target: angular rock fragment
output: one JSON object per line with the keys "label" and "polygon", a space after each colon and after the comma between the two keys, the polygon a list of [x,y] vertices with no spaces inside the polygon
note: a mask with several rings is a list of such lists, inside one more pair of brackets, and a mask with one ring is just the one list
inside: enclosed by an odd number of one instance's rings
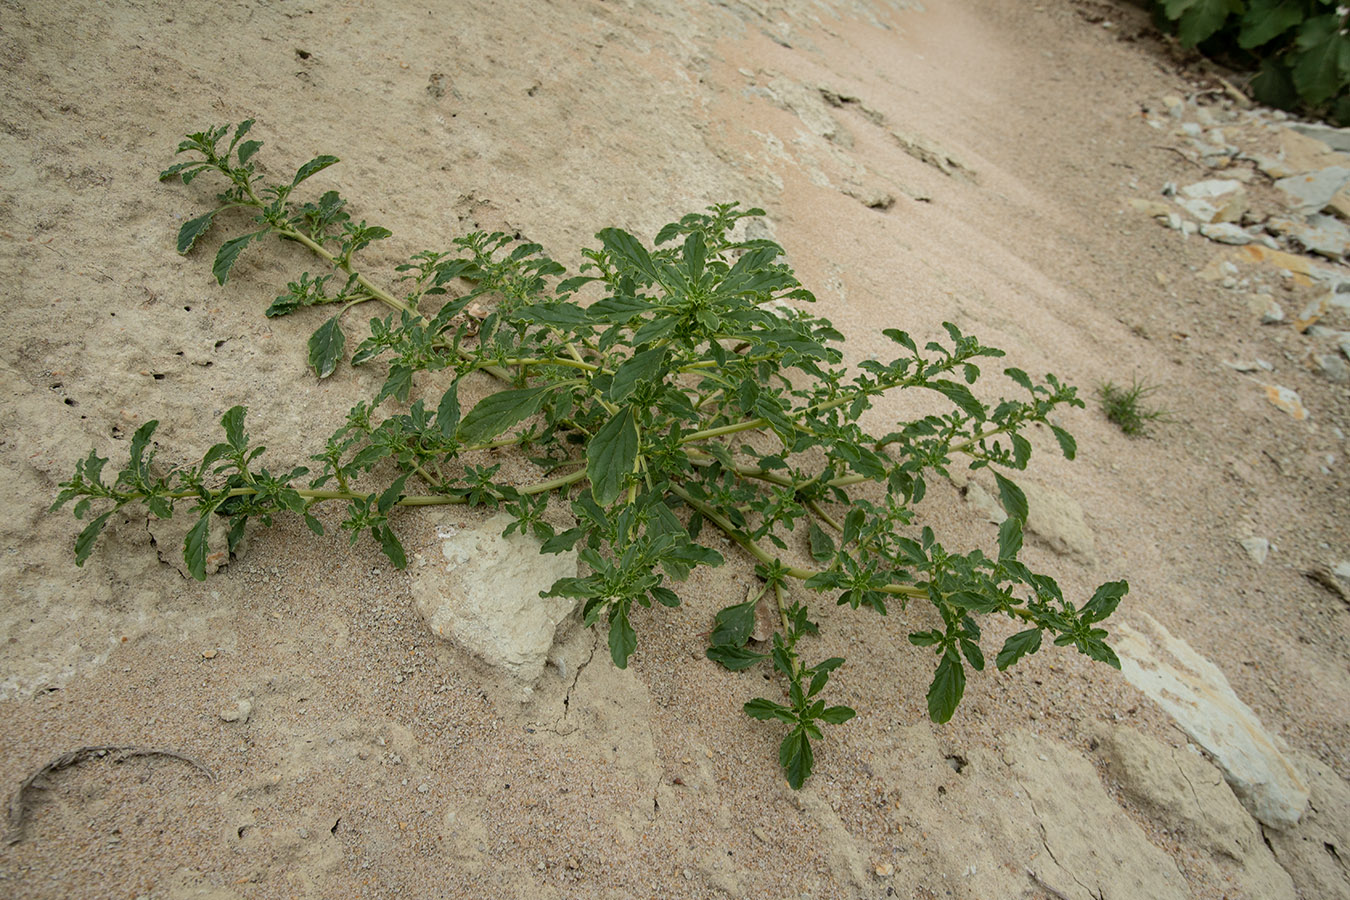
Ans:
{"label": "angular rock fragment", "polygon": [[503,538],[501,534],[514,517],[502,512],[482,524],[461,529],[451,525],[438,525],[439,542],[431,549],[427,566],[413,569],[412,590],[415,604],[433,632],[517,679],[528,689],[542,673],[551,647],[560,629],[578,603],[572,598],[540,598],[539,593],[547,590],[560,578],[578,575],[577,553],[541,554],[538,540],[518,534]]}
{"label": "angular rock fragment", "polygon": [[1122,623],[1115,628],[1115,647],[1126,679],[1171,715],[1182,729],[1212,756],[1243,806],[1259,821],[1274,828],[1290,828],[1297,824],[1308,804],[1308,785],[1251,709],[1234,692],[1220,669],[1146,613],[1139,613],[1147,627],[1147,634]]}

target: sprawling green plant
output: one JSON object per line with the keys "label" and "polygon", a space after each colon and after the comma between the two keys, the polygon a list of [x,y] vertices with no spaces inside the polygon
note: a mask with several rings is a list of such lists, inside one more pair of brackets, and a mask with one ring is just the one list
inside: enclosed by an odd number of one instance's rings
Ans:
{"label": "sprawling green plant", "polygon": [[1156,15],[1174,27],[1183,46],[1195,48],[1246,68],[1260,68],[1250,87],[1261,102],[1291,110],[1304,107],[1315,113],[1327,115],[1339,124],[1350,123],[1350,12],[1337,0],[1153,0]]}
{"label": "sprawling green plant", "polygon": [[[613,663],[625,668],[637,647],[633,608],[680,604],[671,584],[724,558],[698,540],[705,527],[720,530],[753,558],[763,591],[717,613],[706,656],[735,671],[768,662],[786,682],[785,702],[757,697],[744,705],[748,715],[787,726],[779,761],[794,788],[809,776],[821,723],[843,723],[855,712],[819,699],[840,657],[807,664],[804,638],[817,632],[808,604],[815,595],[884,615],[892,603],[931,603],[933,626],[908,636],[938,658],[927,706],[934,722],[947,722],[963,696],[967,668],[984,669],[979,615],[1003,615],[1026,627],[1005,640],[995,662],[1003,670],[1041,647],[1043,635],[1118,667],[1101,625],[1129,588],[1123,581],[1105,584],[1081,607],[1066,601],[1055,581],[1018,561],[1028,504],[1022,491],[999,472],[994,474],[1008,518],[999,531],[997,556],[949,550],[915,517],[929,478],[955,464],[1023,470],[1032,452],[1027,427],[1044,422],[1071,459],[1075,441],[1047,417],[1059,406],[1083,406],[1071,386],[1005,369],[1024,396],[987,405],[968,388],[981,376],[977,361],[1004,356],[947,324],[948,342],[919,345],[907,332],[887,330],[897,358],[843,368],[832,325],[784,302],[813,302],[771,241],[732,239],[737,221],[764,213],[721,204],[660,229],[653,250],[622,229],[605,228],[573,278],[535,245],[497,233],[458,238],[452,252],[421,252],[399,267],[399,293],[380,288],[354,264],[358,251],[391,232],[352,219],[336,191],[300,204],[295,189],[337,159],[320,155],[282,183],[265,183],[253,162],[259,147],[248,122],[189,135],[178,149],[191,157],[161,174],[188,183],[209,172],[227,183],[211,211],[182,225],[177,249],[186,254],[225,210],[248,210],[257,227],[221,245],[212,271],[222,285],[244,248],[270,235],[302,244],[327,265],[327,274],[302,274],[266,310],[270,317],[318,306],[328,313],[309,341],[309,363],[322,379],[345,358],[344,313],[365,302],[386,306],[350,357],[353,366],[383,361],[388,374],[374,399],[356,405],[307,467],[273,473],[249,438],[241,405],[223,415],[224,438],[193,465],[156,466],[153,420],[134,433],[127,465],[109,482],[96,451],[80,462],[52,508],[74,501],[76,518],[96,513],[75,540],[76,562],[83,565],[112,514],[134,503],[163,519],[185,502],[197,518],[183,545],[189,570],[204,579],[211,517],[226,517],[231,551],[250,521],[293,513],[322,535],[313,507],[328,502],[346,503],[345,529],[354,541],[367,532],[399,568],[407,561],[392,522],[397,508],[455,503],[504,509],[515,518],[508,528],[538,538],[545,554],[578,548],[583,575],[559,579],[545,595],[578,598],[587,627],[604,622]],[[876,436],[861,429],[858,419],[881,394],[909,389],[933,392],[951,406]],[[517,484],[500,479],[487,451],[509,447],[538,467],[538,481]],[[502,387],[463,412],[458,386],[477,372],[499,379]],[[762,600],[777,612],[778,628],[768,643],[754,642],[755,607]],[[550,503],[567,506],[576,525],[558,532],[545,517]]]}

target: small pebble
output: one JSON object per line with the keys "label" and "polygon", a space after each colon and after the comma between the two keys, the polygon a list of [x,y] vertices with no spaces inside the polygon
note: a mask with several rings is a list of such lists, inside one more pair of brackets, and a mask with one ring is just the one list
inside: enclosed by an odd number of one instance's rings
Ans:
{"label": "small pebble", "polygon": [[249,720],[252,710],[252,703],[247,699],[240,699],[223,707],[218,714],[224,722],[234,722],[245,723]]}
{"label": "small pebble", "polygon": [[207,660],[214,659],[218,655],[218,651],[215,649],[209,649],[202,652],[202,657]]}

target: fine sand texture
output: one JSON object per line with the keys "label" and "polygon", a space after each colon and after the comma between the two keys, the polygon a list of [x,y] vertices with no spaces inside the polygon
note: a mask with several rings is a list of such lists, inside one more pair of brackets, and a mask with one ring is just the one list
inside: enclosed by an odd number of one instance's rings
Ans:
{"label": "fine sand texture", "polygon": [[[1330,570],[1350,556],[1350,389],[1309,364],[1310,340],[1291,321],[1327,284],[1158,223],[1129,199],[1164,201],[1162,186],[1212,177],[1172,129],[1148,124],[1169,105],[1246,114],[1213,71],[1169,48],[1134,5],[1093,0],[559,0],[536,3],[246,0],[102,3],[0,3],[0,770],[13,842],[0,847],[0,896],[19,898],[970,898],[1229,898],[1350,896],[1350,607]],[[353,406],[379,389],[379,372],[345,365],[321,382],[305,366],[317,314],[265,319],[267,304],[313,262],[300,247],[272,242],[243,254],[225,287],[211,277],[211,255],[233,218],[185,258],[173,246],[180,224],[205,210],[218,184],[158,182],[184,133],[252,118],[262,167],[278,176],[325,152],[342,158],[310,183],[348,198],[352,215],[395,233],[366,252],[364,267],[389,283],[406,257],[480,228],[534,240],[574,272],[599,228],[619,226],[647,239],[682,214],[732,200],[767,210],[762,224],[839,331],[848,363],[892,355],[882,327],[937,340],[945,320],[1007,352],[1007,364],[1075,383],[1088,405],[1057,417],[1077,438],[1078,459],[1064,461],[1046,430],[1021,481],[1068,502],[1067,522],[1028,536],[1023,558],[1082,602],[1100,582],[1128,579],[1132,589],[1109,626],[1159,623],[1216,666],[1313,792],[1299,829],[1262,835],[1189,735],[1118,672],[1062,647],[972,678],[955,719],[934,726],[924,703],[933,659],[906,639],[936,620],[920,603],[883,617],[815,600],[823,634],[810,653],[846,656],[829,695],[860,713],[817,743],[817,775],[793,792],[775,764],[781,727],[746,718],[743,702],[781,689],[760,672],[728,673],[702,656],[713,617],[753,585],[752,561],[720,543],[729,563],[682,584],[680,608],[637,611],[638,651],[625,672],[611,666],[602,634],[568,631],[532,692],[429,630],[415,604],[416,573],[440,552],[440,535],[482,525],[488,510],[397,514],[411,566],[398,572],[367,538],[351,546],[332,509],[318,538],[296,519],[251,531],[239,553],[202,584],[174,564],[183,531],[119,515],[82,568],[71,550],[81,523],[48,507],[91,447],[123,465],[132,433],[153,418],[161,461],[189,463],[217,441],[222,413],[239,403],[275,470],[305,464]],[[994,483],[978,473],[932,484],[924,516],[953,547],[997,546],[983,499]],[[1169,417],[1133,439],[1105,418],[1094,388],[1146,378]],[[1128,768],[1136,745],[1192,773],[1195,816],[1159,800],[1169,775]],[[1259,290],[1284,305],[1290,320],[1263,326],[1247,302]],[[1270,179],[1237,160],[1255,205],[1275,201]],[[923,409],[899,397],[868,412],[876,427]],[[1299,420],[1270,401],[1265,384],[1296,391],[1308,416]],[[1016,389],[991,363],[981,396]],[[1014,624],[991,623],[984,650],[991,658]],[[1272,545],[1261,564],[1240,543],[1252,537]],[[1350,332],[1344,307],[1322,324]],[[347,320],[349,347],[365,327]]]}

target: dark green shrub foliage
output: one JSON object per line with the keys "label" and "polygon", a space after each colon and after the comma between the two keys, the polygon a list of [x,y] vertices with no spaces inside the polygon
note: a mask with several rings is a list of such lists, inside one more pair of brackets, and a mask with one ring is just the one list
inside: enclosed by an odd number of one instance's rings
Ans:
{"label": "dark green shrub foliage", "polygon": [[1349,12],[1334,0],[1154,0],[1155,16],[1174,28],[1183,47],[1196,47],[1212,57],[1243,68],[1260,69],[1250,85],[1258,101],[1288,110],[1302,110],[1326,116],[1338,124],[1350,124],[1350,35],[1346,35]]}

